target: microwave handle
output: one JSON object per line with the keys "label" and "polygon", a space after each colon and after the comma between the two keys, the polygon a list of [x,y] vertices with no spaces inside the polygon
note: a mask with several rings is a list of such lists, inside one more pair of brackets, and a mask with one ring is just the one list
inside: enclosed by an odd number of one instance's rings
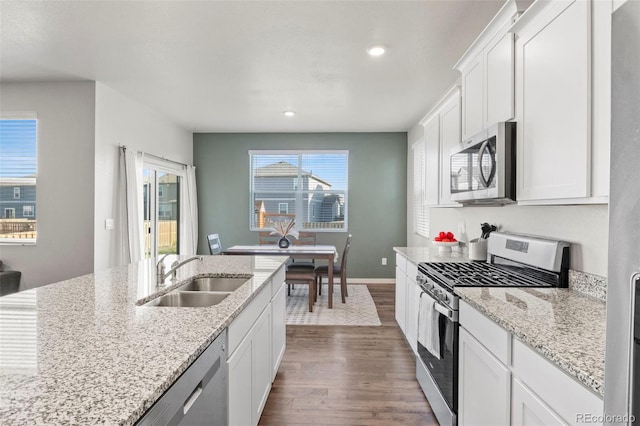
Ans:
{"label": "microwave handle", "polygon": [[482,165],[482,159],[485,154],[485,152],[489,147],[489,140],[486,140],[482,145],[478,153],[478,164],[479,176],[485,188],[488,188],[495,173],[495,168],[496,166],[494,157],[491,157],[490,161],[491,163],[491,171],[488,178],[484,175]]}

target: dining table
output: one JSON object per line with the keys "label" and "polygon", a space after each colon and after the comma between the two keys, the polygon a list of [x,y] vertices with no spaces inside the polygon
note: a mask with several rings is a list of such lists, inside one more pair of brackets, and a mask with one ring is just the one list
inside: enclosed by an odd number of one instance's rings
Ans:
{"label": "dining table", "polygon": [[[337,248],[333,245],[292,245],[287,248],[280,248],[277,244],[271,245],[235,245],[227,248],[222,252],[226,255],[250,255],[287,256],[293,259],[297,258],[310,259],[322,259],[327,260],[328,265],[332,265],[337,261],[338,255]],[[334,279],[333,268],[329,266],[328,271],[328,308],[332,310],[333,300],[333,283]]]}

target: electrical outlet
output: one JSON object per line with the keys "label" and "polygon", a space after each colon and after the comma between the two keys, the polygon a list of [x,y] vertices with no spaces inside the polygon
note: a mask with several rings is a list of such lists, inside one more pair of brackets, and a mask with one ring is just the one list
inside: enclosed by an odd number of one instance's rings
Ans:
{"label": "electrical outlet", "polygon": [[114,226],[114,220],[111,218],[107,218],[109,219],[105,219],[105,230],[113,230]]}
{"label": "electrical outlet", "polygon": [[387,258],[383,257],[381,260],[381,265],[385,266],[386,264],[387,266]]}

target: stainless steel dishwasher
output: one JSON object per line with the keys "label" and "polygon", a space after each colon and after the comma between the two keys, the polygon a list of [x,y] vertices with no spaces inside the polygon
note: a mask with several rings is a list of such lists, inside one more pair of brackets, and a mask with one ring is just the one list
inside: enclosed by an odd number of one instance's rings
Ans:
{"label": "stainless steel dishwasher", "polygon": [[214,341],[159,399],[138,422],[137,425],[189,425],[226,425],[228,417],[228,394],[226,360],[226,352],[227,330],[225,329]]}

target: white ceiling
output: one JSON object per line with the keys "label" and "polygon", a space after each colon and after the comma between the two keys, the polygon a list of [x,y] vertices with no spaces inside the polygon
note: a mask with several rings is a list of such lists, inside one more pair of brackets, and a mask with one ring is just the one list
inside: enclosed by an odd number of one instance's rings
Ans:
{"label": "white ceiling", "polygon": [[[1,1],[0,9],[0,79],[4,81],[95,80],[159,111],[174,121],[195,132],[307,132],[404,131],[415,125],[428,109],[459,76],[451,68],[500,7],[505,0],[373,1],[67,1]],[[378,58],[368,57],[366,48],[376,43],[388,46],[388,54]],[[283,117],[282,112],[288,108],[298,112],[294,118]]]}

